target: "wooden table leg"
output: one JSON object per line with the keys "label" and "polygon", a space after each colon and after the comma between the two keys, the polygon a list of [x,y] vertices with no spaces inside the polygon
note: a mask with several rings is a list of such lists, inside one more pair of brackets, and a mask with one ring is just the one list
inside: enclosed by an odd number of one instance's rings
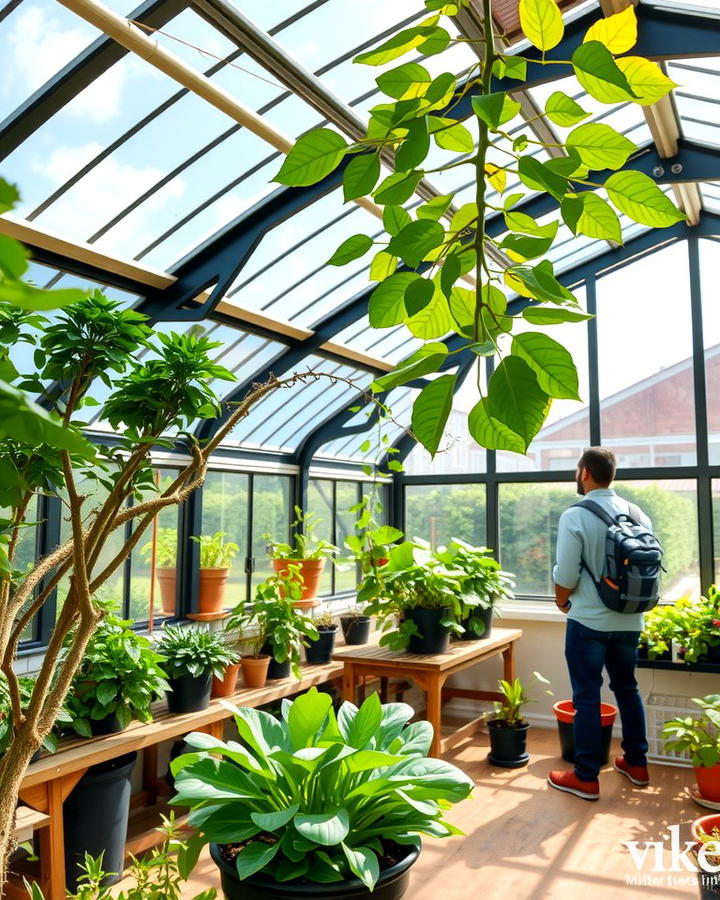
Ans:
{"label": "wooden table leg", "polygon": [[64,900],[66,895],[65,886],[65,860],[63,822],[63,802],[62,783],[59,778],[48,782],[48,812],[50,819],[49,825],[39,831],[41,870],[41,877],[46,886],[46,900]]}
{"label": "wooden table leg", "polygon": [[346,661],[343,665],[343,699],[355,703],[356,701],[356,677],[354,664]]}
{"label": "wooden table leg", "polygon": [[510,642],[506,648],[502,651],[503,661],[503,678],[510,683],[512,683],[515,677],[514,670],[514,642]]}
{"label": "wooden table leg", "polygon": [[226,719],[221,719],[209,723],[208,733],[219,740],[224,740],[225,726]]}
{"label": "wooden table leg", "polygon": [[142,781],[143,791],[147,793],[148,797],[149,805],[153,804],[157,801],[158,791],[158,745],[154,744],[143,748],[142,771]]}
{"label": "wooden table leg", "polygon": [[442,679],[439,673],[433,673],[428,676],[426,686],[427,708],[426,717],[433,727],[433,738],[429,755],[437,758],[441,756],[441,743],[442,739],[441,728],[442,696],[442,687],[444,679]]}

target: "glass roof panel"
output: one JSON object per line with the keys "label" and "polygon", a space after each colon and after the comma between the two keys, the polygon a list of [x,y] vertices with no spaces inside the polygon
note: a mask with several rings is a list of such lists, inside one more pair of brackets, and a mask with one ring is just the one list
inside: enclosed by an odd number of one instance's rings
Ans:
{"label": "glass roof panel", "polygon": [[357,396],[358,392],[366,388],[371,378],[368,374],[351,367],[311,354],[296,371],[312,371],[324,373],[328,376],[310,380],[290,391],[278,390],[268,395],[253,407],[248,416],[241,421],[228,438],[227,445],[237,445],[247,448],[291,451],[334,410],[339,412]]}
{"label": "glass roof panel", "polygon": [[[348,434],[324,444],[315,454],[315,460],[322,458],[358,462],[372,462],[378,450],[373,446],[365,450],[361,449],[367,440],[367,431],[356,434]],[[392,412],[392,419],[383,423],[383,434],[387,436],[390,444],[395,444],[409,427],[412,405],[418,390],[400,388],[392,392],[387,402]],[[364,407],[348,421],[345,428],[350,429],[367,422],[368,409]]]}

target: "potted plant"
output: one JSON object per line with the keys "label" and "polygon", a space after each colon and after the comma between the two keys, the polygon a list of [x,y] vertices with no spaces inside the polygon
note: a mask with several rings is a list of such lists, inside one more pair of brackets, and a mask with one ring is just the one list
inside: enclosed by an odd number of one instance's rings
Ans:
{"label": "potted plant", "polygon": [[404,536],[402,531],[389,525],[378,523],[376,516],[382,513],[384,507],[372,490],[371,493],[364,495],[358,503],[349,508],[349,512],[356,515],[355,534],[347,537],[344,542],[345,547],[351,552],[351,559],[358,563],[363,576],[372,570],[387,564],[391,547]]}
{"label": "potted plant", "polygon": [[691,825],[691,833],[696,842],[693,853],[698,865],[698,882],[701,900],[716,900],[720,895],[720,850],[720,814],[716,813],[712,815],[707,815],[695,820]]}
{"label": "potted plant", "polygon": [[241,666],[240,657],[236,650],[228,645],[226,641],[226,646],[229,654],[232,661],[224,666],[222,677],[213,674],[212,679],[211,698],[225,698],[230,696],[236,692],[238,676]]}
{"label": "potted plant", "polygon": [[369,600],[366,612],[376,615],[383,634],[379,643],[394,650],[404,650],[420,654],[437,654],[448,650],[450,633],[463,633],[458,621],[462,610],[461,587],[464,573],[446,568],[425,543],[407,541],[392,548],[386,565],[367,574],[358,595],[360,601]]}
{"label": "potted plant", "polygon": [[703,798],[712,802],[720,803],[720,693],[700,698],[693,698],[692,702],[700,708],[700,714],[696,716],[680,717],[666,722],[662,732],[666,748],[673,751],[690,753],[699,792]]}
{"label": "potted plant", "polygon": [[328,664],[332,656],[338,626],[333,620],[332,614],[328,609],[314,617],[313,622],[318,634],[318,639],[306,638],[305,643],[306,661],[311,664]]}
{"label": "potted plant", "polygon": [[256,587],[255,600],[251,603],[243,601],[236,607],[227,627],[239,627],[243,633],[249,632],[249,639],[255,650],[255,657],[266,654],[269,658],[267,677],[273,679],[289,677],[291,671],[299,679],[300,654],[305,639],[317,640],[318,634],[312,622],[295,605],[294,601],[301,589],[295,565],[290,564],[286,575],[280,574],[269,577]]}
{"label": "potted plant", "polygon": [[449,569],[462,571],[464,577],[461,584],[461,605],[460,624],[463,629],[460,639],[469,640],[481,638],[489,638],[491,633],[493,614],[498,614],[497,606],[500,601],[513,598],[514,581],[511,574],[503,571],[488,548],[475,547],[457,538],[453,538],[447,548],[442,548],[435,554]]}
{"label": "potted plant", "polygon": [[347,645],[362,645],[369,642],[371,630],[371,616],[367,615],[363,605],[358,604],[347,611],[340,616],[340,622],[343,634],[344,640]]}
{"label": "potted plant", "polygon": [[147,542],[140,549],[140,553],[146,564],[151,562],[154,548],[156,566],[155,573],[160,591],[162,611],[167,615],[172,617],[175,613],[177,572],[176,571],[177,541],[177,529],[169,527],[158,528],[154,539]]}
{"label": "potted plant", "polygon": [[487,722],[491,749],[487,759],[491,764],[506,768],[518,768],[526,765],[529,759],[529,754],[526,749],[529,724],[522,716],[522,708],[530,699],[518,677],[511,683],[503,679],[498,682],[498,688],[503,697],[502,701],[496,701],[494,705],[494,717]]}
{"label": "potted plant", "polygon": [[469,796],[474,782],[458,768],[443,760],[426,758],[432,738],[432,727],[424,721],[407,724],[415,712],[407,704],[382,704],[374,693],[358,708],[346,702],[335,717],[330,696],[312,689],[292,702],[283,702],[281,720],[253,708],[235,709],[235,719],[243,745],[223,743],[204,734],[190,734],[186,740],[197,751],[177,758],[172,764],[177,794],[170,803],[191,809],[189,822],[210,845],[211,855],[220,869],[222,887],[227,900],[291,900],[322,898],[372,898],[398,900],[407,890],[410,868],[419,856],[421,834],[443,837],[461,833],[443,818],[449,806]]}
{"label": "potted plant", "polygon": [[262,536],[269,541],[268,551],[272,559],[273,567],[277,575],[285,577],[292,573],[293,578],[302,588],[300,596],[294,602],[298,607],[309,608],[315,606],[321,575],[327,559],[332,557],[338,551],[334,545],[316,536],[316,531],[321,521],[312,513],[303,513],[299,506],[295,506],[295,519],[292,524],[293,532],[292,543],[276,542],[268,533]]}
{"label": "potted plant", "polygon": [[641,659],[644,655],[651,660],[668,661],[672,660],[672,647],[673,641],[681,645],[687,606],[690,602],[685,597],[673,604],[660,604],[645,614],[643,632],[641,633],[639,655]]}
{"label": "potted plant", "polygon": [[168,686],[162,666],[163,657],[155,651],[150,640],[134,631],[129,620],[123,620],[113,615],[107,615],[101,622],[91,638],[73,681],[73,687],[68,695],[65,706],[71,719],[70,725],[76,733],[84,737],[111,734],[124,730],[134,718],[144,722],[152,721],[151,704],[162,697]]}
{"label": "potted plant", "polygon": [[222,532],[217,532],[211,535],[191,536],[191,540],[199,544],[200,550],[199,589],[197,617],[204,616],[213,616],[222,611],[226,584],[231,563],[239,549],[238,544],[225,541],[226,534]]}
{"label": "potted plant", "polygon": [[157,647],[164,659],[162,664],[168,678],[170,690],[167,696],[169,712],[184,713],[198,711],[208,707],[210,700],[213,675],[221,679],[225,667],[233,662],[236,657],[224,642],[220,634],[190,626],[166,626]]}

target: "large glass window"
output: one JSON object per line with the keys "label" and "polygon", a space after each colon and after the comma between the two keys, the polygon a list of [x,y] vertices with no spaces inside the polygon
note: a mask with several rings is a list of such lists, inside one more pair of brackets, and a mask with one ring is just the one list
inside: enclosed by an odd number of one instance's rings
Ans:
{"label": "large glass window", "polygon": [[712,483],[712,499],[713,521],[714,547],[714,578],[716,582],[720,580],[720,480],[714,480]]}
{"label": "large glass window", "polygon": [[417,537],[429,541],[434,549],[448,543],[451,538],[457,537],[476,546],[484,546],[486,542],[486,495],[485,486],[481,484],[455,484],[451,485],[407,485],[405,494],[406,532],[409,538]]}
{"label": "large glass window", "polygon": [[499,514],[500,560],[504,569],[515,574],[516,594],[550,598],[553,594],[552,570],[554,565],[558,523],[561,513],[578,500],[575,485],[557,484],[517,484],[499,485]]}
{"label": "large glass window", "polygon": [[687,249],[685,241],[671,245],[597,280],[597,319],[602,443],[616,453],[620,468],[693,465],[696,461],[692,335]]}
{"label": "large glass window", "polygon": [[287,476],[277,475],[252,475],[252,516],[251,555],[254,560],[254,568],[251,578],[251,585],[255,587],[273,573],[272,564],[267,552],[268,535],[277,540],[286,541],[289,532],[290,498],[291,479]]}

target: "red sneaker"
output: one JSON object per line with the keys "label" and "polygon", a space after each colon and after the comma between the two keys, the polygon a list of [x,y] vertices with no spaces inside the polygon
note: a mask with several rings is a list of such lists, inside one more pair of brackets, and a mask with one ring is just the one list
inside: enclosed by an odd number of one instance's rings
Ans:
{"label": "red sneaker", "polygon": [[573,771],[551,771],[547,779],[550,786],[562,791],[567,792],[586,800],[599,800],[599,784],[598,780],[588,781],[579,780]]}
{"label": "red sneaker", "polygon": [[633,766],[627,763],[623,755],[614,759],[614,766],[615,770],[626,776],[635,786],[647,786],[650,780],[648,770],[646,766]]}

